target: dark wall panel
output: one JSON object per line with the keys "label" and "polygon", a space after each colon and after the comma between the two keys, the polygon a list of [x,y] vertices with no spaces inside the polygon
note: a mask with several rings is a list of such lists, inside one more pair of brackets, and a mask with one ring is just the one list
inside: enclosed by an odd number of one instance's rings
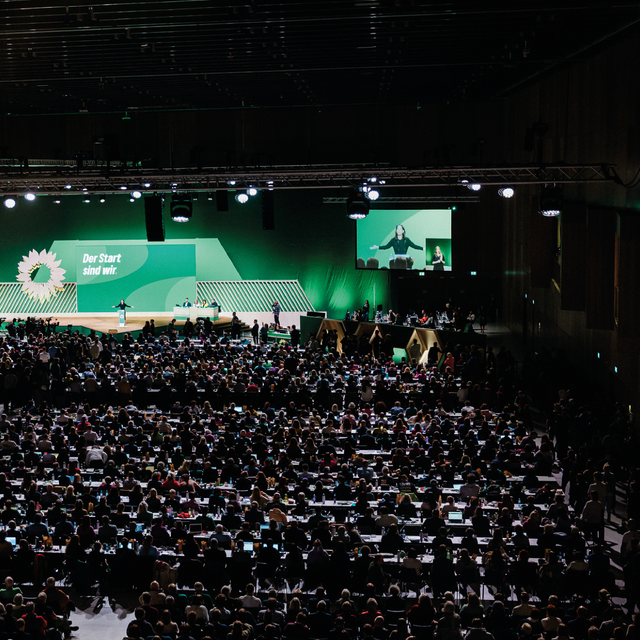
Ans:
{"label": "dark wall panel", "polygon": [[640,317],[640,217],[635,213],[621,215],[620,224],[620,243],[618,331],[621,336],[635,338],[639,335],[640,329],[637,322]]}
{"label": "dark wall panel", "polygon": [[591,329],[614,329],[614,270],[615,248],[616,213],[610,210],[594,209],[589,209],[587,216],[587,251],[585,257],[587,280],[586,311],[586,328]]}
{"label": "dark wall panel", "polygon": [[538,211],[538,200],[534,196],[530,212],[530,233],[528,245],[529,249],[529,261],[531,268],[531,287],[545,288],[550,285],[555,261],[557,223],[556,219],[542,217]]}
{"label": "dark wall panel", "polygon": [[584,311],[586,303],[586,274],[585,263],[587,255],[587,248],[586,205],[582,203],[566,203],[562,215],[562,247],[561,310]]}

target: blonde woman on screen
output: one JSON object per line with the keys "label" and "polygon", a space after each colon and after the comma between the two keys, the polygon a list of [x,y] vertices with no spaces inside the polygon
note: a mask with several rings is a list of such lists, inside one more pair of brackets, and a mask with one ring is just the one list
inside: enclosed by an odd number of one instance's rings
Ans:
{"label": "blonde woman on screen", "polygon": [[439,246],[436,246],[432,259],[431,264],[433,265],[434,271],[444,271],[445,259],[444,255],[442,254]]}

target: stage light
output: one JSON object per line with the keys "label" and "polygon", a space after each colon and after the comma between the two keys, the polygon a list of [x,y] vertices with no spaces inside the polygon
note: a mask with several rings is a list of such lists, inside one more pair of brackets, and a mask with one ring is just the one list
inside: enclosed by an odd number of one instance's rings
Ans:
{"label": "stage light", "polygon": [[33,201],[36,199],[36,195],[35,194],[31,192],[28,192],[24,194],[24,198],[28,201]]}
{"label": "stage light", "polygon": [[257,195],[258,191],[257,188],[250,186],[247,190],[247,194],[252,197]]}
{"label": "stage light", "polygon": [[469,180],[465,179],[461,180],[460,179],[460,184],[464,185],[465,186],[469,189],[475,192],[479,191],[480,190],[482,185],[479,183],[473,182],[469,182]]}
{"label": "stage light", "polygon": [[354,220],[359,220],[365,218],[369,212],[369,201],[366,195],[360,191],[354,189],[347,199],[347,216]]}
{"label": "stage light", "polygon": [[377,177],[373,176],[369,178],[368,181],[372,183],[376,183],[377,181]]}
{"label": "stage light", "polygon": [[120,190],[127,190],[127,186],[126,185],[122,185],[120,188]]}
{"label": "stage light", "polygon": [[64,188],[68,190],[72,189],[72,185],[70,184],[66,184]]}
{"label": "stage light", "polygon": [[143,184],[144,189],[145,188],[149,188],[151,187],[151,183],[147,183],[149,182]]}
{"label": "stage light", "polygon": [[90,196],[89,194],[85,194],[83,197],[83,202],[88,204],[89,202],[90,204]]}
{"label": "stage light", "polygon": [[61,203],[61,199],[59,197],[55,197],[53,202],[56,204],[60,204]]}
{"label": "stage light", "polygon": [[240,203],[240,204],[244,204],[248,202],[249,198],[249,195],[245,192],[239,192],[241,193],[237,193],[235,197],[236,201]]}
{"label": "stage light", "polygon": [[106,199],[103,195],[99,200],[100,203],[105,203],[106,201]]}
{"label": "stage light", "polygon": [[234,186],[236,185],[236,181],[234,180],[229,180],[228,182],[227,180],[227,185],[230,186]]}
{"label": "stage light", "polygon": [[131,193],[132,198],[137,199],[141,198],[142,194],[141,192],[136,190]]}
{"label": "stage light", "polygon": [[366,197],[371,201],[376,201],[379,197],[380,195],[378,190],[369,188],[366,192]]}
{"label": "stage light", "polygon": [[128,200],[132,203],[136,202],[134,201],[136,200],[132,197]]}
{"label": "stage light", "polygon": [[515,193],[515,189],[513,187],[509,186],[504,186],[506,187],[501,187],[498,191],[499,195],[504,198],[509,199],[513,197]]}
{"label": "stage light", "polygon": [[173,221],[183,223],[188,222],[192,216],[192,205],[191,198],[185,194],[174,194],[171,199],[170,210]]}
{"label": "stage light", "polygon": [[562,188],[554,185],[550,186],[545,185],[541,190],[539,198],[539,213],[546,217],[556,217],[560,215],[562,208],[563,195]]}
{"label": "stage light", "polygon": [[211,192],[207,192],[207,200],[212,201],[214,197],[214,193],[210,191]]}
{"label": "stage light", "polygon": [[17,203],[15,198],[13,197],[5,197],[3,203],[6,208],[11,209],[15,208],[16,204]]}

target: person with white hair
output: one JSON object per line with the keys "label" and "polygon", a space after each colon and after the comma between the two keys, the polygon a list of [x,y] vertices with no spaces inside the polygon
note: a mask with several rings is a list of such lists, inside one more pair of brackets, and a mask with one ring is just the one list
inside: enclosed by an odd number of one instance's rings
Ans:
{"label": "person with white hair", "polygon": [[102,447],[98,446],[93,446],[87,450],[85,461],[87,468],[103,468],[106,463],[108,458],[107,454]]}
{"label": "person with white hair", "polygon": [[12,603],[16,595],[22,594],[22,590],[18,587],[14,585],[14,579],[10,576],[6,576],[4,583],[4,588],[0,590],[0,602],[4,604]]}

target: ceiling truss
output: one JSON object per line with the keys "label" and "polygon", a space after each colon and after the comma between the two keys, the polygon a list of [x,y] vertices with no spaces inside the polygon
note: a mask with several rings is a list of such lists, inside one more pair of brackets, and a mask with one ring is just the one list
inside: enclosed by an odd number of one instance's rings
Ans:
{"label": "ceiling truss", "polygon": [[351,188],[374,182],[382,187],[405,188],[466,187],[466,183],[476,183],[485,186],[592,183],[613,181],[614,169],[611,164],[581,165],[490,167],[398,168],[387,166],[359,165],[325,165],[228,168],[165,170],[149,170],[132,168],[122,164],[99,165],[94,163],[81,165],[52,161],[36,161],[16,166],[5,161],[4,167],[0,162],[0,193],[4,195],[19,195],[29,191],[42,194],[119,193],[136,189],[147,192],[161,191],[200,192],[243,189],[249,186],[278,189],[330,189]]}

